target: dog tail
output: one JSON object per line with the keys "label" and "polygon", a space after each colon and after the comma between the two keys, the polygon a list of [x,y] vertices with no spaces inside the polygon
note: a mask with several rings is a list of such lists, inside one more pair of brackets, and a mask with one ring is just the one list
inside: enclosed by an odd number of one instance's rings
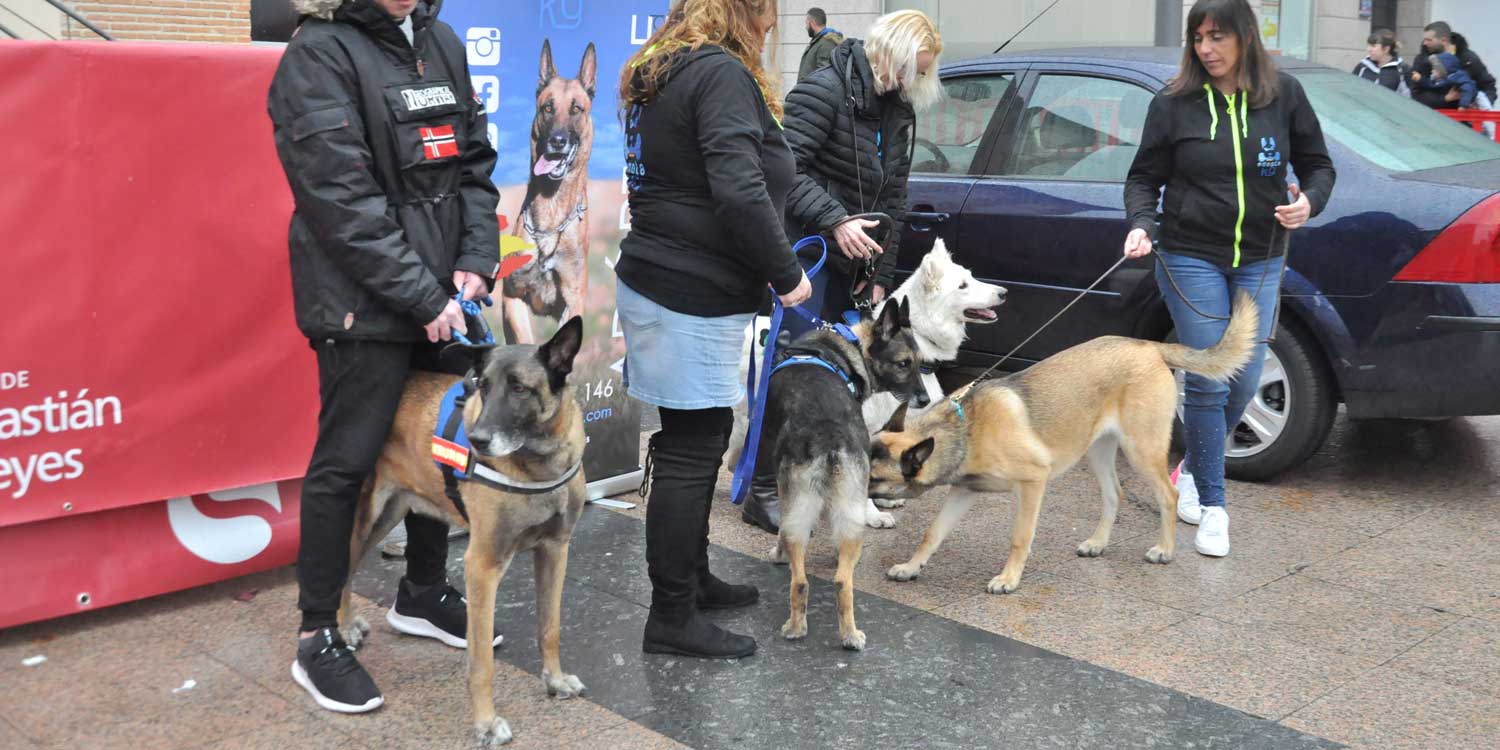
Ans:
{"label": "dog tail", "polygon": [[1209,349],[1197,349],[1179,344],[1158,344],[1163,359],[1171,368],[1178,368],[1220,382],[1229,381],[1248,364],[1255,345],[1259,326],[1259,312],[1253,299],[1248,293],[1240,292],[1236,298],[1227,328],[1220,341]]}

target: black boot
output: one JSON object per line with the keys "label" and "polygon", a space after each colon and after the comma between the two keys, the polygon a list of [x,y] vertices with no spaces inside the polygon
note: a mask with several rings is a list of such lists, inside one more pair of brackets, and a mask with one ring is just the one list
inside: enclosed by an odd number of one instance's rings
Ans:
{"label": "black boot", "polygon": [[752,585],[730,584],[720,579],[711,572],[709,567],[708,548],[709,516],[705,514],[697,557],[698,587],[696,603],[699,610],[718,610],[740,608],[755,604],[758,600],[758,589]]}
{"label": "black boot", "polygon": [[717,627],[697,610],[700,572],[700,554],[706,541],[707,521],[724,445],[722,440],[705,439],[703,435],[658,433],[651,438],[648,456],[650,496],[647,508],[647,564],[653,586],[652,603],[643,638],[643,652],[705,658],[741,658],[755,653],[757,643],[751,638],[734,634]]}
{"label": "black boot", "polygon": [[741,516],[744,522],[758,527],[772,534],[779,534],[781,516],[776,471],[768,455],[762,453],[757,456],[756,471],[751,481],[750,495],[743,504]]}

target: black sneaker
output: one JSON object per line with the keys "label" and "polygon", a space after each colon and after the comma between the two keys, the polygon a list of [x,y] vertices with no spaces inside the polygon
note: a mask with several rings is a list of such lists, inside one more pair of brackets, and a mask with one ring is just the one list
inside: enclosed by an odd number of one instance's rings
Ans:
{"label": "black sneaker", "polygon": [[[387,622],[399,632],[436,639],[449,646],[462,649],[467,647],[467,611],[466,600],[457,590],[446,582],[428,587],[419,592],[404,576],[399,583],[396,602],[386,615]],[[503,635],[496,633],[492,644],[497,647],[503,642]]]}
{"label": "black sneaker", "polygon": [[342,713],[362,713],[374,710],[383,704],[383,697],[371,678],[358,662],[352,649],[347,646],[334,628],[322,628],[311,637],[299,639],[297,657],[292,666],[292,675],[295,681],[312,695],[317,704],[326,709]]}

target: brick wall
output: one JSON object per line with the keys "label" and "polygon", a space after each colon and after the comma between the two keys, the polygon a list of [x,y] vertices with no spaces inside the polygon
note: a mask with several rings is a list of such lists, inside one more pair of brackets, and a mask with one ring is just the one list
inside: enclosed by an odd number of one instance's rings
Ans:
{"label": "brick wall", "polygon": [[[250,0],[78,0],[71,5],[94,24],[121,40],[232,43],[248,43],[250,39]],[[92,32],[70,19],[64,19],[63,31],[66,38],[82,39],[97,38]]]}

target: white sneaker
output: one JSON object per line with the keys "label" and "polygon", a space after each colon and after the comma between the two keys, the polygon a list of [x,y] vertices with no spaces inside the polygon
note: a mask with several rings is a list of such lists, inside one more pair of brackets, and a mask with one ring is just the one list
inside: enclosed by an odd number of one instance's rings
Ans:
{"label": "white sneaker", "polygon": [[1183,522],[1193,525],[1199,525],[1202,514],[1202,508],[1199,503],[1199,494],[1192,476],[1186,469],[1184,459],[1174,471],[1171,478],[1178,492],[1177,515]]}
{"label": "white sneaker", "polygon": [[1195,547],[1200,554],[1213,557],[1225,557],[1231,552],[1228,532],[1229,518],[1224,507],[1214,506],[1202,509],[1201,521],[1195,539]]}

